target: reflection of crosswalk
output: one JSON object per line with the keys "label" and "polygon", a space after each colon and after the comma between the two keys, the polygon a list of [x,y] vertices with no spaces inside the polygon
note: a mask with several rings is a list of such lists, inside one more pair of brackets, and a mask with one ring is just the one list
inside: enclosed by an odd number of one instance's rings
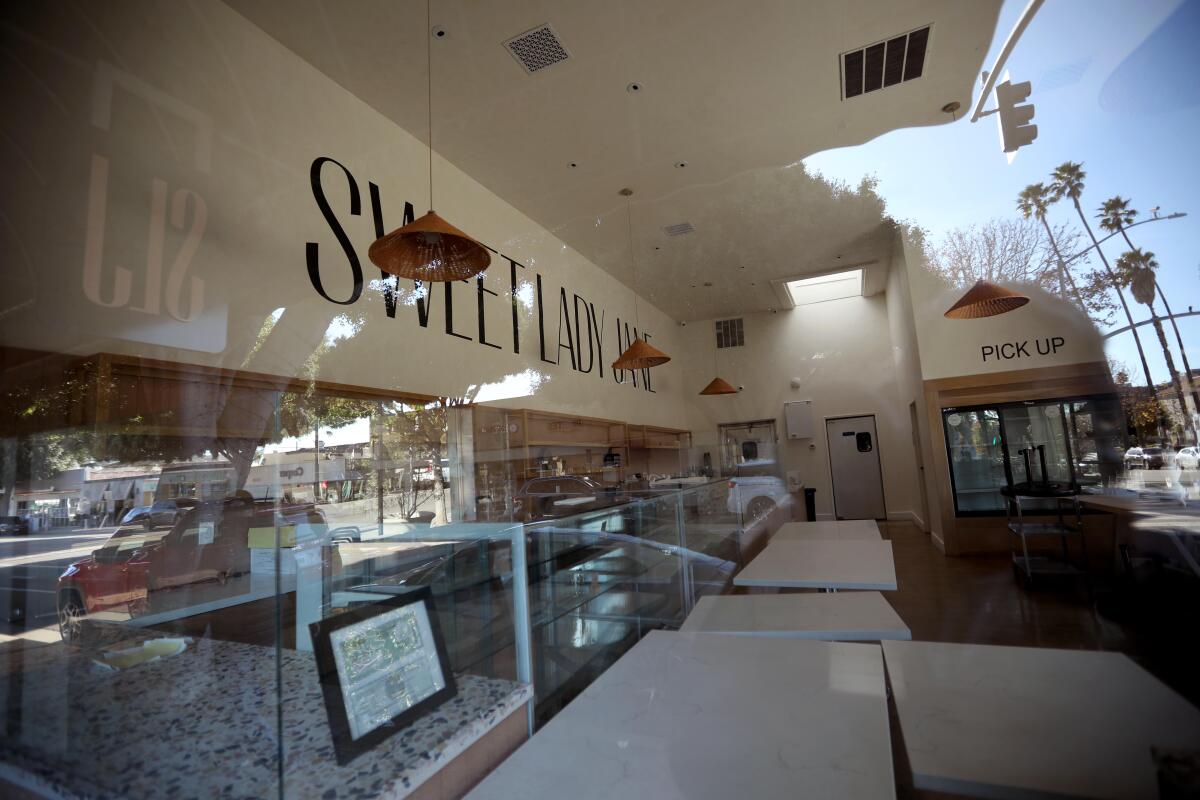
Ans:
{"label": "reflection of crosswalk", "polygon": [[103,539],[81,543],[70,549],[63,549],[44,552],[40,553],[0,558],[0,567],[8,567],[27,564],[33,564],[71,558],[80,558],[89,555],[100,547],[103,543]]}
{"label": "reflection of crosswalk", "polygon": [[61,641],[60,633],[56,624],[50,626],[29,630],[16,634],[10,634],[0,633],[0,644],[21,640],[40,643],[55,643]]}

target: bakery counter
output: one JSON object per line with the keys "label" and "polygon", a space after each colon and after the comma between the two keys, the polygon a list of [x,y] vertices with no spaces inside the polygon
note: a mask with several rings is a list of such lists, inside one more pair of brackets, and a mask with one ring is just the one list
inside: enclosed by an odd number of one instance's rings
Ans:
{"label": "bakery counter", "polygon": [[[286,797],[341,798],[458,797],[526,738],[525,707],[532,695],[529,685],[466,674],[456,676],[458,695],[344,767],[337,764],[313,654],[210,639],[191,641],[182,653],[118,671],[97,663],[89,653],[61,644],[0,653],[0,702],[4,702],[7,729],[0,743],[0,781],[39,798],[197,798],[278,796],[281,772]],[[126,639],[105,650],[139,644],[138,639]],[[502,730],[504,742],[488,734]]]}

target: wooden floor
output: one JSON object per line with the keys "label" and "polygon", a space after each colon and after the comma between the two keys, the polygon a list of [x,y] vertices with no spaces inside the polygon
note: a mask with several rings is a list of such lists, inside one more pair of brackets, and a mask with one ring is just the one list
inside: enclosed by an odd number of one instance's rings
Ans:
{"label": "wooden floor", "polygon": [[1164,570],[1152,570],[1133,578],[1097,575],[1093,598],[1078,578],[1050,582],[1027,589],[1015,579],[1008,555],[946,558],[932,544],[928,536],[911,523],[892,522],[879,524],[884,536],[893,542],[899,591],[884,594],[910,628],[914,640],[1119,651],[1125,653],[1196,704],[1200,706],[1200,585],[1193,579]]}

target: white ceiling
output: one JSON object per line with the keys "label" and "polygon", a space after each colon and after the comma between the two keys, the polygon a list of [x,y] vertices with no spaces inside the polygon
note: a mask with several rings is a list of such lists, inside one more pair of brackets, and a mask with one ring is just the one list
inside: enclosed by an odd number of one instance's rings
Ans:
{"label": "white ceiling", "polygon": [[[431,21],[449,34],[434,41],[434,143],[442,155],[678,320],[706,319],[778,306],[770,281],[875,260],[887,263],[892,234],[879,203],[807,175],[798,161],[824,149],[859,144],[896,128],[949,122],[941,107],[952,100],[966,108],[992,37],[1001,0],[850,0],[734,2],[711,0],[562,0],[434,0]],[[233,7],[340,84],[417,136],[426,139],[425,4],[390,0],[227,0]],[[839,53],[933,23],[923,77],[844,101],[840,98]],[[501,42],[548,21],[571,53],[571,58],[530,76],[516,63]],[[616,192],[631,186],[638,275],[632,277],[624,201]],[[685,220],[696,232],[669,239],[660,228]],[[625,89],[632,81],[644,87],[636,94]]]}

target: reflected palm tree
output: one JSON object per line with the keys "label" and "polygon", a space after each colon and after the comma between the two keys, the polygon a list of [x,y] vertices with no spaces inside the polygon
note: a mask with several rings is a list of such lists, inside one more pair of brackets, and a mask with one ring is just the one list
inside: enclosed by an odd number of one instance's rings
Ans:
{"label": "reflected palm tree", "polygon": [[[1129,237],[1126,229],[1133,224],[1138,213],[1136,209],[1131,208],[1129,201],[1118,195],[1105,201],[1100,208],[1098,215],[1102,229],[1110,233],[1121,233],[1129,248],[1135,249]],[[1163,304],[1177,340],[1184,365],[1185,379],[1188,383],[1198,410],[1200,410],[1200,399],[1195,396],[1195,388],[1192,384],[1192,373],[1180,332],[1166,296],[1160,285],[1155,278],[1155,288]],[[1154,211],[1157,219],[1157,207]]]}
{"label": "reflected palm tree", "polygon": [[1081,164],[1067,161],[1055,168],[1049,190],[1055,201],[1065,197],[1070,198],[1096,251],[1100,258],[1111,284],[1114,288],[1126,317],[1135,341],[1148,388],[1153,392],[1154,386],[1141,340],[1130,309],[1112,268],[1091,228],[1080,202],[1086,176]]}
{"label": "reflected palm tree", "polygon": [[1025,219],[1035,218],[1042,223],[1057,262],[1060,297],[1067,298],[1066,288],[1069,281],[1073,293],[1081,309],[1086,309],[1072,278],[1066,267],[1046,217],[1046,213],[1053,199],[1049,190],[1043,183],[1035,183],[1027,186],[1018,194],[1017,205],[1018,210]]}
{"label": "reflected palm tree", "polygon": [[1191,430],[1194,440],[1196,435],[1195,428],[1188,413],[1181,384],[1160,318],[1156,314],[1153,304],[1155,296],[1156,281],[1155,272],[1159,266],[1152,252],[1135,248],[1119,256],[1117,263],[1118,277],[1122,285],[1129,287],[1135,299],[1148,307],[1153,325],[1163,350],[1166,363],[1177,399],[1187,428]]}

